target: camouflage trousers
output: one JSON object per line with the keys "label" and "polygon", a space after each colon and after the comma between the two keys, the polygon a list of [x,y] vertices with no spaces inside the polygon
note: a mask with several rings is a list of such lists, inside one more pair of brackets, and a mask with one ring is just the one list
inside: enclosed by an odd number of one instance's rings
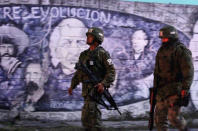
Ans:
{"label": "camouflage trousers", "polygon": [[156,127],[158,131],[167,131],[168,127],[168,119],[170,123],[170,124],[181,131],[185,131],[184,130],[186,127],[186,122],[184,118],[180,115],[180,106],[179,106],[176,104],[175,104],[178,100],[179,99],[178,95],[168,97],[166,100],[162,100],[158,97],[157,96],[157,101],[155,111],[155,121]]}
{"label": "camouflage trousers", "polygon": [[86,97],[84,99],[84,103],[82,111],[81,118],[82,124],[86,131],[101,131],[101,123],[102,125],[101,118],[101,114],[100,110],[97,105],[97,103],[92,100],[90,99],[92,98]]}

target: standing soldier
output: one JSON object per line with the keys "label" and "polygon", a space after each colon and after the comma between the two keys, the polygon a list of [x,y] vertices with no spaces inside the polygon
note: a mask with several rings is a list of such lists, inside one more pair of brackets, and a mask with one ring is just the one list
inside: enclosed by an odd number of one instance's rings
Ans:
{"label": "standing soldier", "polygon": [[94,73],[97,78],[101,80],[97,85],[94,85],[90,82],[86,81],[90,81],[88,76],[83,72],[82,71],[77,69],[77,70],[74,75],[71,82],[71,85],[68,91],[69,94],[72,95],[72,91],[81,81],[82,83],[82,95],[84,98],[84,105],[82,110],[82,114],[81,118],[82,124],[85,128],[86,131],[101,131],[101,113],[98,107],[97,108],[97,104],[89,95],[89,93],[92,88],[97,88],[98,93],[103,93],[104,89],[104,87],[107,88],[111,85],[115,78],[115,69],[109,54],[104,48],[100,46],[102,44],[104,37],[103,31],[101,29],[93,27],[94,28],[90,28],[86,34],[87,38],[87,43],[90,47],[86,50],[81,53],[79,59],[79,63],[83,63],[85,65]]}
{"label": "standing soldier", "polygon": [[154,74],[154,88],[157,89],[156,101],[155,116],[155,123],[158,131],[167,131],[167,120],[169,120],[172,125],[177,128],[181,131],[187,131],[186,123],[184,119],[180,114],[180,110],[181,106],[187,106],[189,93],[188,94],[193,78],[194,70],[192,60],[191,51],[184,46],[179,40],[177,31],[174,27],[170,26],[166,26],[160,30],[159,37],[161,38],[162,44],[157,53]]}

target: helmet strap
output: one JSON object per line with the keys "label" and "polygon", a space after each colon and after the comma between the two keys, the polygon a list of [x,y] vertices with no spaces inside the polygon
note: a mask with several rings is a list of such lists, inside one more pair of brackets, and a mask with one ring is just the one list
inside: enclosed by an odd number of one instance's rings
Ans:
{"label": "helmet strap", "polygon": [[90,44],[90,50],[94,50],[97,46],[98,47],[99,44],[96,42],[92,42],[92,44]]}

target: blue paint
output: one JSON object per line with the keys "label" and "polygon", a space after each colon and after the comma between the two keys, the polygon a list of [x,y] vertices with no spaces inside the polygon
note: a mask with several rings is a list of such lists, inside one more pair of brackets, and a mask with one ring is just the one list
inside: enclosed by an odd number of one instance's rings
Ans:
{"label": "blue paint", "polygon": [[136,2],[134,1],[139,2],[145,2],[154,3],[158,3],[173,4],[178,4],[193,5],[198,5],[198,0],[122,0],[125,1],[131,1]]}
{"label": "blue paint", "polygon": [[[80,86],[75,89],[73,96],[69,96],[67,92],[73,75],[72,69],[77,61],[76,57],[81,53],[80,49],[85,49],[84,47],[86,42],[81,38],[86,37],[85,33],[87,30],[82,34],[77,34],[84,31],[80,29],[96,26],[101,28],[104,30],[105,38],[106,39],[102,45],[110,54],[113,62],[116,68],[117,76],[115,84],[112,88],[112,95],[119,106],[131,104],[138,101],[141,101],[148,97],[148,88],[152,86],[153,81],[144,79],[152,75],[154,69],[155,55],[161,43],[160,39],[158,37],[158,31],[166,24],[131,14],[103,10],[87,8],[50,6],[44,7],[36,7],[29,5],[24,6],[12,6],[0,7],[0,24],[8,23],[26,34],[29,40],[28,44],[24,47],[18,45],[17,48],[20,54],[16,56],[22,63],[20,67],[8,78],[6,71],[5,65],[7,61],[2,64],[3,56],[0,56],[1,60],[0,65],[0,107],[7,108],[11,105],[12,100],[14,99],[20,102],[22,99],[15,99],[21,92],[21,90],[24,91],[27,84],[25,78],[27,65],[33,61],[40,61],[47,77],[45,85],[44,84],[45,93],[41,100],[37,103],[36,108],[39,110],[46,110],[50,111],[55,110],[81,110],[83,103],[83,99],[81,95],[82,88]],[[179,32],[180,39],[187,47],[190,39],[181,32]],[[136,51],[139,47],[132,45],[140,40],[141,44],[135,44],[138,45],[142,45],[143,50],[137,55]],[[4,32],[13,32],[13,30],[8,30],[8,26]],[[141,36],[142,40],[136,36]],[[0,32],[0,36],[4,33]],[[78,25],[77,28],[73,25]],[[35,78],[40,78],[40,75]],[[20,11],[16,11],[17,8]]]}

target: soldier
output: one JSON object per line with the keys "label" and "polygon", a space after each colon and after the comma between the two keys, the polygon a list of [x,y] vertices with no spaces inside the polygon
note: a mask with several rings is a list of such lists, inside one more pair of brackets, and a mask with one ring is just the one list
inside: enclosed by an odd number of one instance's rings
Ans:
{"label": "soldier", "polygon": [[166,26],[161,29],[160,28],[159,36],[162,40],[162,44],[157,53],[155,66],[154,73],[154,88],[157,88],[157,92],[156,101],[157,101],[155,111],[155,123],[158,131],[166,131],[167,129],[167,121],[168,119],[169,120],[172,125],[177,128],[181,131],[187,131],[187,128],[186,123],[184,119],[180,114],[180,108],[184,105],[178,104],[182,102],[181,100],[187,96],[193,79],[194,69],[192,61],[191,51],[184,46],[179,40],[177,31],[174,27],[170,26]]}
{"label": "soldier", "polygon": [[68,91],[69,94],[72,95],[72,91],[81,81],[82,83],[82,95],[84,98],[84,105],[82,110],[82,114],[81,118],[82,124],[85,128],[86,131],[89,130],[93,131],[98,130],[96,131],[101,131],[101,113],[98,107],[96,102],[91,99],[89,95],[89,91],[93,88],[98,88],[97,93],[101,93],[104,91],[104,87],[110,87],[115,78],[115,69],[109,54],[104,48],[100,46],[102,44],[104,37],[103,31],[101,29],[93,27],[94,28],[90,28],[86,34],[87,38],[87,43],[90,47],[86,50],[81,53],[78,61],[84,64],[100,79],[101,79],[101,82],[96,85],[94,85],[90,83],[86,83],[86,81],[90,81],[89,80],[88,76],[81,71],[77,70],[74,75],[71,82],[71,85]]}

